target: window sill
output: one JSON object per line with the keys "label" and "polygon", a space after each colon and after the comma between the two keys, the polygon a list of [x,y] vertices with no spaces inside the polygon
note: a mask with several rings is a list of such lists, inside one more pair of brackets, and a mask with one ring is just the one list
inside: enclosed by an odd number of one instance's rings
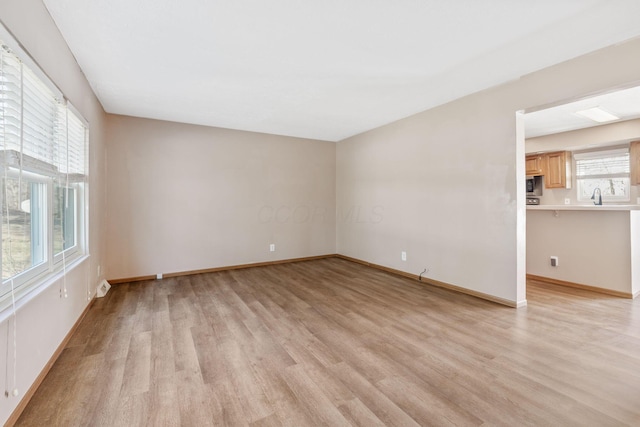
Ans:
{"label": "window sill", "polygon": [[631,211],[640,210],[640,205],[619,205],[614,204],[592,205],[594,204],[586,205],[581,205],[575,204],[573,205],[530,205],[525,208],[528,210],[573,210],[596,211]]}
{"label": "window sill", "polygon": [[[15,311],[17,312],[33,300],[50,287],[62,279],[65,273],[62,269],[51,274],[39,279],[35,279],[40,283],[29,286],[25,286],[26,289],[20,289],[15,292]],[[10,293],[3,297],[0,303],[0,323],[5,321],[13,315],[14,310]],[[91,255],[85,254],[78,257],[69,262],[66,266],[66,273],[68,274],[88,259]]]}

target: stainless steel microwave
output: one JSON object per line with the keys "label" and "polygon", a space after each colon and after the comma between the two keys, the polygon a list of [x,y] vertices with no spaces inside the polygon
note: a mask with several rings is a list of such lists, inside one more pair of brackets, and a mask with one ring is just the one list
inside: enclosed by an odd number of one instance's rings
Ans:
{"label": "stainless steel microwave", "polygon": [[526,179],[526,196],[542,196],[543,180],[543,176],[527,176]]}

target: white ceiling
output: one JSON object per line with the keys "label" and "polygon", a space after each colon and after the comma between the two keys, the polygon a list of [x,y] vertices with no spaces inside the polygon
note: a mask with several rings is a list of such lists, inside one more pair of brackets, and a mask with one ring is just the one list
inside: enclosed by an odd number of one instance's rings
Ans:
{"label": "white ceiling", "polygon": [[[622,121],[640,118],[640,86],[639,86],[587,98],[545,109],[525,114],[525,132],[526,138],[530,138],[585,128]],[[595,122],[576,113],[576,112],[597,107],[620,118],[612,122],[602,123]]]}
{"label": "white ceiling", "polygon": [[640,35],[640,0],[333,0],[311,1],[289,0],[180,0],[43,0],[107,112],[134,116],[333,141],[337,141],[557,63]]}

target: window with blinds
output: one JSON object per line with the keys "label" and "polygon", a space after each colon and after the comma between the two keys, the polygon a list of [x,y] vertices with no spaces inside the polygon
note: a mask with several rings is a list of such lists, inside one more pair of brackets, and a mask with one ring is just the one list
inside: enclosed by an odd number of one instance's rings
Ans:
{"label": "window with blinds", "polygon": [[85,122],[55,87],[23,52],[15,52],[0,39],[0,176],[2,235],[2,283],[0,287],[0,309],[6,307],[10,291],[23,293],[61,272],[66,273],[67,264],[85,253],[86,239],[84,211],[86,202],[88,129]]}
{"label": "window with blinds", "polygon": [[619,149],[574,154],[576,165],[576,180],[578,192],[578,200],[583,201],[591,200],[599,188],[603,200],[617,202],[630,201],[630,160],[628,147]]}

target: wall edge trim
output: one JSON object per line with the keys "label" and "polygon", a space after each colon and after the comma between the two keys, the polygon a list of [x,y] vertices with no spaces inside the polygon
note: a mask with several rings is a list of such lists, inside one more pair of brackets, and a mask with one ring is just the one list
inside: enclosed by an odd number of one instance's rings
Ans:
{"label": "wall edge trim", "polygon": [[[326,254],[323,255],[295,258],[261,262],[224,266],[201,269],[167,273],[163,273],[163,278],[167,278],[185,276],[199,274],[233,270],[259,267],[308,261],[330,258],[335,257],[335,254]],[[110,284],[115,284],[135,282],[141,281],[156,280],[156,275],[146,275],[142,276],[114,279],[107,279]]]}
{"label": "wall edge trim", "polygon": [[414,274],[372,263],[366,261],[340,254],[336,254],[335,257],[357,263],[393,274],[414,280],[426,284],[442,288],[478,298],[513,308],[517,308],[526,306],[526,301],[520,303],[481,292],[469,289],[459,286],[424,277],[420,281],[418,276]]}
{"label": "wall edge trim", "polygon": [[550,278],[531,274],[526,275],[527,280],[534,280],[538,282],[555,285],[580,289],[609,295],[623,298],[632,299],[636,296],[629,292],[618,291],[594,286],[577,283],[573,282]]}
{"label": "wall edge trim", "polygon": [[[308,261],[331,258],[337,258],[367,266],[379,270],[430,285],[450,290],[513,308],[520,308],[526,306],[526,300],[518,302],[513,301],[448,283],[424,277],[420,280],[416,275],[344,255],[340,254],[328,254],[324,255],[260,262],[217,267],[195,270],[184,271],[168,273],[163,273],[163,278],[167,278],[240,269],[251,268]],[[156,276],[150,275],[115,279],[107,279],[110,284],[115,284],[128,283],[142,281],[156,280]]]}

